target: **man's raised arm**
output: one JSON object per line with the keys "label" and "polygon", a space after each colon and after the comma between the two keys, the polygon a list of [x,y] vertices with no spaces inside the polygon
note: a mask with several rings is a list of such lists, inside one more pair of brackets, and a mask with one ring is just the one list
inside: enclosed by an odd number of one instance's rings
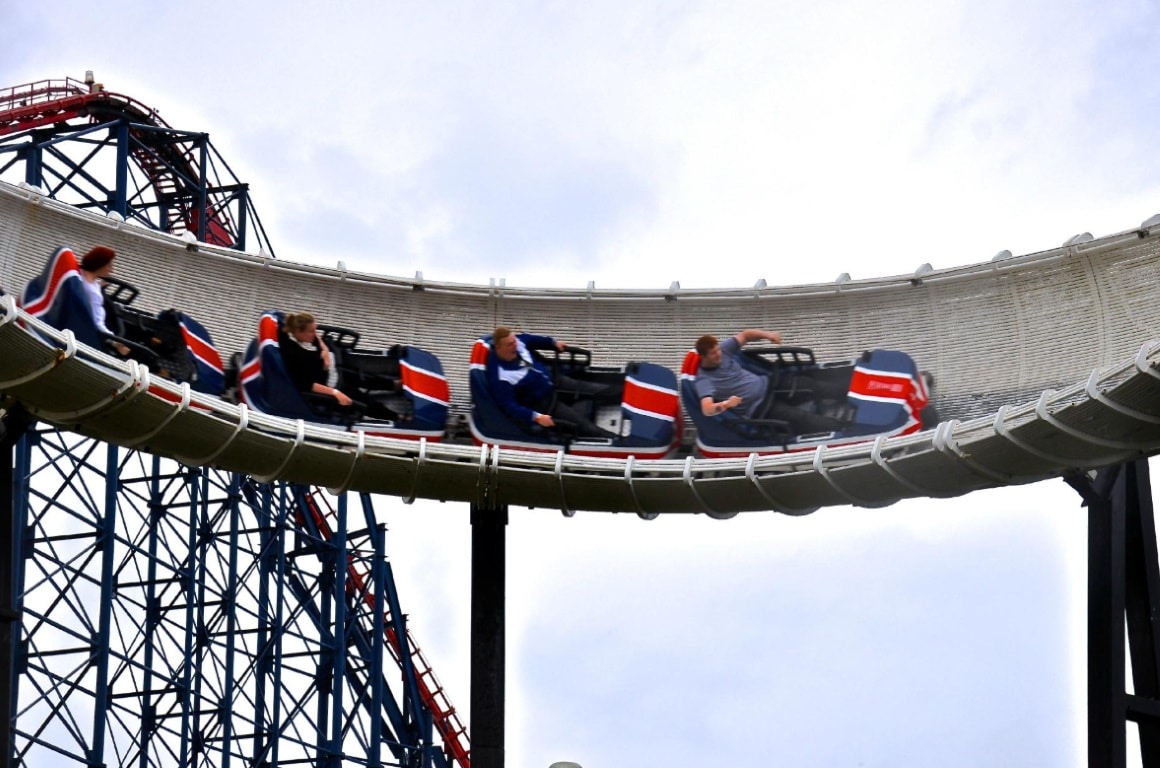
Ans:
{"label": "man's raised arm", "polygon": [[768,331],[760,329],[747,329],[741,331],[735,335],[736,340],[742,346],[749,342],[761,340],[766,340],[776,344],[780,344],[782,340],[782,336],[780,332],[774,331]]}

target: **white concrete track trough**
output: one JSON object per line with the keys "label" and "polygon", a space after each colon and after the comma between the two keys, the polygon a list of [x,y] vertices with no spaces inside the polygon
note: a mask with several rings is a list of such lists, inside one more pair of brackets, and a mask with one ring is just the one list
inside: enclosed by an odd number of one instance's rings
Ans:
{"label": "white concrete track trough", "polygon": [[[920,269],[914,275],[803,286],[710,290],[537,289],[427,282],[313,267],[202,245],[59,204],[33,190],[0,184],[0,285],[9,293],[0,302],[0,393],[60,427],[197,465],[211,465],[257,477],[401,496],[554,509],[629,512],[648,518],[664,513],[705,513],[719,518],[761,509],[800,514],[828,505],[883,506],[908,497],[960,495],[984,487],[1024,483],[1160,452],[1160,216],[1130,230],[1100,238],[1080,236],[1053,250],[945,270]],[[944,421],[935,431],[801,454],[710,460],[690,455],[654,461],[580,458],[564,454],[518,452],[468,444],[394,441],[256,414],[239,405],[202,396],[88,348],[20,313],[13,298],[60,244],[82,252],[99,243],[118,251],[118,274],[142,290],[136,305],[149,309],[180,308],[207,326],[224,358],[245,348],[264,309],[311,310],[328,323],[360,330],[364,346],[414,344],[439,355],[450,381],[455,419],[466,413],[468,360],[473,339],[500,323],[554,335],[592,350],[597,365],[646,359],[678,370],[684,353],[701,333],[727,335],[747,326],[780,329],[789,343],[812,347],[820,360],[850,359],[869,347],[903,349],[935,377],[934,401]],[[844,247],[839,237],[818,247]]]}

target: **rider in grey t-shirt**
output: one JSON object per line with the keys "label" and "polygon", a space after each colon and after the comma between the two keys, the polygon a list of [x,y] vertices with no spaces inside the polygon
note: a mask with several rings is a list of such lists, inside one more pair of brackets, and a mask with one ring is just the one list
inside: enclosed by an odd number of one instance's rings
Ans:
{"label": "rider in grey t-shirt", "polygon": [[[743,416],[751,417],[762,401],[768,386],[768,378],[754,373],[744,368],[738,360],[742,345],[752,341],[767,340],[780,345],[781,333],[754,329],[747,329],[719,343],[715,337],[707,335],[698,339],[696,347],[701,359],[694,385],[704,415],[712,416],[740,406]],[[721,400],[716,400],[717,394],[728,395]]]}
{"label": "rider in grey t-shirt", "polygon": [[[741,347],[751,341],[766,340],[780,345],[781,333],[754,329],[747,329],[720,343],[713,335],[702,336],[695,344],[700,357],[700,365],[693,385],[704,416],[712,417],[735,408],[741,408],[741,418],[757,418],[783,421],[798,434],[832,432],[843,427],[843,421],[838,417],[817,412],[812,402],[772,401],[762,408],[770,382],[769,377],[749,371],[740,363]],[[811,375],[803,392],[814,398],[836,399],[845,397],[850,377],[821,377]]]}
{"label": "rider in grey t-shirt", "polygon": [[720,363],[715,367],[707,367],[703,360],[693,385],[699,400],[712,399],[718,393],[727,393],[740,397],[741,401],[740,408],[743,416],[752,417],[754,412],[765,396],[769,381],[768,377],[760,376],[743,367],[737,359],[741,346],[734,336],[723,341],[718,345],[721,355]]}

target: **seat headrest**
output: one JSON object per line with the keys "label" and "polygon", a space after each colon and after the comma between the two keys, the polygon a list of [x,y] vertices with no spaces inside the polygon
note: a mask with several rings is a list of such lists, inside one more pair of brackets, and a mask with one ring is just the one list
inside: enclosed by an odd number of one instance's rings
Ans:
{"label": "seat headrest", "polygon": [[486,367],[491,347],[491,336],[487,335],[476,340],[473,345],[470,360],[470,367],[474,370],[482,370]]}
{"label": "seat headrest", "polygon": [[681,379],[695,378],[700,366],[700,354],[694,349],[690,349],[686,354],[681,367]]}

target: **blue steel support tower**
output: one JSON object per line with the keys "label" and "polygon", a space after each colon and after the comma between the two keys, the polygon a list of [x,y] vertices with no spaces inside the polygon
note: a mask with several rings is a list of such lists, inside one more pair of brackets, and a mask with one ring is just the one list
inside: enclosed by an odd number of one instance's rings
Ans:
{"label": "blue steel support tower", "polygon": [[343,494],[332,508],[322,492],[284,483],[261,483],[242,475],[191,467],[51,428],[33,426],[15,441],[16,415],[4,419],[14,490],[2,512],[13,535],[4,573],[4,624],[4,632],[5,675],[13,675],[3,743],[8,764],[110,766],[286,765],[447,766],[449,757],[437,744],[432,712],[425,704],[425,689],[400,608],[385,550],[385,533],[366,494],[353,507]]}
{"label": "blue steel support tower", "polygon": [[[345,494],[332,509],[321,491],[181,465],[52,429],[29,429],[20,411],[0,405],[0,482],[13,493],[0,493],[0,654],[1,755],[19,764],[146,765],[304,764],[319,765],[470,765],[466,729],[404,625],[385,548],[385,534],[366,495],[350,514]],[[213,244],[274,254],[248,192],[203,133],[175,129],[130,96],[107,91],[88,74],[85,80],[47,80],[0,91],[0,180],[37,186],[60,201]]]}

